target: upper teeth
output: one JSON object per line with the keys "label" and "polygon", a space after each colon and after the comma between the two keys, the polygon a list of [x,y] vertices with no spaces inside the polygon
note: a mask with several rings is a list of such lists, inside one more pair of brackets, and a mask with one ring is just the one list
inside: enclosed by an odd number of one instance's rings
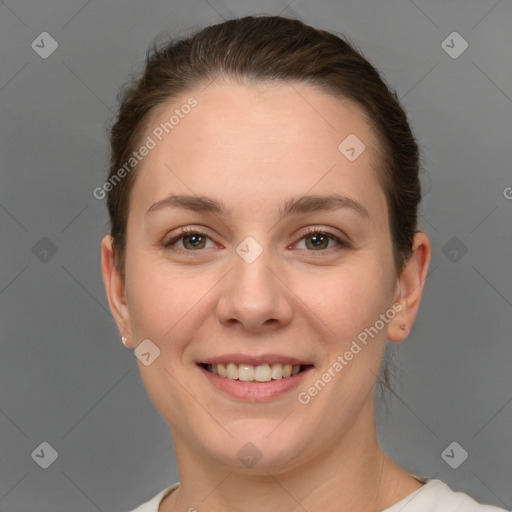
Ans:
{"label": "upper teeth", "polygon": [[265,382],[295,375],[300,372],[300,365],[284,364],[279,363],[265,364],[255,366],[247,364],[236,364],[232,363],[224,364],[220,363],[218,364],[208,364],[207,369],[213,373],[222,377],[226,377],[233,380]]}

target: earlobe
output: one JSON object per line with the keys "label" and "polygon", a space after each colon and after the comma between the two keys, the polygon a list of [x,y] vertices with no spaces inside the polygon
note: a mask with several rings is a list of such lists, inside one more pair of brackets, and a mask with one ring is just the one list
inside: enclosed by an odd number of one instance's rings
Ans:
{"label": "earlobe", "polygon": [[106,235],[102,241],[101,247],[102,273],[105,289],[111,312],[120,334],[124,337],[131,337],[130,322],[128,308],[125,297],[125,285],[114,263],[114,255],[112,247],[112,236]]}
{"label": "earlobe", "polygon": [[388,339],[393,342],[399,342],[404,340],[408,335],[416,317],[418,311],[431,257],[431,247],[430,242],[426,234],[422,232],[417,232],[414,239],[412,254],[404,265],[404,267],[398,279],[397,287],[398,292],[396,300],[402,307],[398,315],[390,322],[387,335]]}

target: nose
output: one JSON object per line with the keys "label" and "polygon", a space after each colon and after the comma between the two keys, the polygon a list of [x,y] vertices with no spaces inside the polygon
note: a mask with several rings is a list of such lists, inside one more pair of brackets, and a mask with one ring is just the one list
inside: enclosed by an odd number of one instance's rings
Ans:
{"label": "nose", "polygon": [[272,262],[266,250],[250,263],[246,261],[235,252],[233,256],[234,267],[221,282],[222,289],[217,307],[217,315],[220,322],[226,327],[244,329],[253,333],[274,331],[290,323],[293,315],[292,300],[293,294],[286,284],[283,273]]}

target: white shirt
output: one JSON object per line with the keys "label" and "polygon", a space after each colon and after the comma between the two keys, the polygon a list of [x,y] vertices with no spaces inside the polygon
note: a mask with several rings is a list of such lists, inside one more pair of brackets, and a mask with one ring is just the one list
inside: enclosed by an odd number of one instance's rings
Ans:
{"label": "white shirt", "polygon": [[[446,484],[439,480],[435,479],[429,479],[421,488],[415,491],[382,512],[508,512],[503,509],[487,505],[482,505],[464,493],[452,491]],[[178,487],[179,483],[177,483],[160,492],[149,501],[130,512],[157,512],[161,501],[169,494]]]}

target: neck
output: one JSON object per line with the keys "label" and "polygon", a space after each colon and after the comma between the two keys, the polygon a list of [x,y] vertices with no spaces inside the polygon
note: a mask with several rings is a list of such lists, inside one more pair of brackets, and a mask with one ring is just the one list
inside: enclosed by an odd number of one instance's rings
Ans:
{"label": "neck", "polygon": [[179,510],[208,510],[214,512],[229,510],[235,512],[254,512],[269,508],[286,512],[304,511],[317,512],[336,509],[341,512],[379,511],[389,507],[420,487],[420,483],[395,464],[382,450],[378,444],[374,419],[373,403],[368,405],[349,431],[334,445],[325,445],[323,450],[303,464],[290,468],[285,471],[262,470],[249,473],[240,471],[236,468],[206,462],[203,455],[192,449],[179,439],[175,439],[176,453],[180,475],[180,487],[166,498],[160,507],[159,512],[169,512]]}

